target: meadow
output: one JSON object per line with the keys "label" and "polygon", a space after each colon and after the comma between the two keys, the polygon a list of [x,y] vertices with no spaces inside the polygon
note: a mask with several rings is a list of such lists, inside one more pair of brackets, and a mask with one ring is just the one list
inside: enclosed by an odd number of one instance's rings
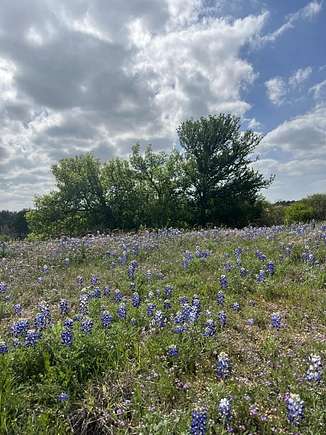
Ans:
{"label": "meadow", "polygon": [[115,234],[32,242],[24,241],[7,243],[0,262],[0,434],[227,434],[325,434],[326,397],[324,369],[326,344],[326,225],[308,224],[265,228],[247,228],[240,230],[218,229],[184,232],[173,229],[131,234]]}

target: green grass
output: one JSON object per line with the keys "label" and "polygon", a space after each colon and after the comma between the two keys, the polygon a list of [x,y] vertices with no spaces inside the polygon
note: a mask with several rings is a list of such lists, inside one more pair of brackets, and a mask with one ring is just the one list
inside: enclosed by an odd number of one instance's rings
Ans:
{"label": "green grass", "polygon": [[[234,433],[251,434],[297,433],[319,435],[325,434],[325,376],[318,384],[305,381],[309,355],[313,353],[321,356],[325,365],[326,335],[325,320],[326,256],[325,231],[307,227],[302,234],[294,228],[278,232],[265,229],[253,236],[253,230],[194,232],[171,237],[157,237],[153,235],[129,235],[94,239],[91,244],[50,242],[20,242],[9,244],[10,256],[3,258],[0,264],[0,280],[7,284],[8,290],[0,294],[0,335],[9,347],[9,352],[0,356],[0,433],[7,434],[184,434],[189,433],[192,411],[198,407],[208,410],[208,434],[223,434],[227,432],[217,410],[218,402],[225,397],[232,398],[233,415],[231,423]],[[80,289],[76,284],[77,275],[84,276],[86,291],[91,291],[90,279],[93,274],[99,277],[101,291],[108,284],[111,288],[111,296],[89,301],[89,316],[94,322],[92,334],[86,335],[80,331],[80,322],[75,322],[73,346],[67,347],[60,342],[64,323],[57,306],[61,298],[69,299],[71,306],[71,317],[78,313]],[[43,299],[51,309],[52,321],[35,347],[14,348],[9,328],[16,319],[12,304],[22,303],[24,317],[32,321]],[[175,334],[172,319],[162,328],[156,327],[146,313],[147,303],[152,302],[170,319],[180,308],[179,297],[186,296],[190,299],[196,294],[201,300],[201,314],[197,322],[181,334]],[[297,429],[287,421],[284,395],[289,392],[298,393],[305,404],[305,417]],[[139,263],[134,283],[143,301],[139,308],[132,307],[130,301],[132,290],[127,271],[129,263],[134,259]],[[219,352],[227,352],[232,365],[231,377],[218,381],[216,374],[216,360]],[[182,266],[183,253],[188,250],[194,253],[196,246],[211,252],[207,260],[193,259],[186,271]],[[118,305],[112,295],[116,287],[120,289],[127,302],[127,320],[119,320],[116,313]],[[229,285],[225,292],[225,307],[216,304],[216,295],[220,287],[219,279],[222,274],[227,274]],[[257,282],[256,275],[270,260],[275,263],[276,272],[262,283]],[[106,330],[101,326],[100,314],[104,308],[114,316],[112,326]],[[213,337],[204,337],[203,332],[207,318],[215,319],[217,330]],[[278,331],[271,327],[270,317],[273,312],[281,312],[284,326]],[[237,247],[242,247],[241,266],[248,270],[248,276],[241,278],[234,253]],[[164,310],[163,288],[172,284],[171,310]],[[219,325],[217,315],[223,309],[229,318],[225,329]],[[306,251],[313,253],[318,263],[303,262],[302,253]],[[178,357],[169,357],[166,350],[174,343],[179,351]],[[125,249],[127,245],[128,257],[125,265],[120,265],[119,258]],[[69,400],[61,403],[57,396],[62,392],[69,393]],[[255,254],[257,248],[266,255],[266,261],[259,260]],[[230,306],[234,301],[240,304],[240,312],[234,312]],[[225,272],[224,266],[228,261],[233,267],[230,272]],[[137,256],[132,252],[136,244],[141,247]],[[153,278],[148,282],[145,274],[150,269]],[[44,263],[50,268],[48,273],[41,272]],[[253,327],[246,324],[251,317],[255,321]],[[63,264],[66,257],[71,261],[68,267]]]}

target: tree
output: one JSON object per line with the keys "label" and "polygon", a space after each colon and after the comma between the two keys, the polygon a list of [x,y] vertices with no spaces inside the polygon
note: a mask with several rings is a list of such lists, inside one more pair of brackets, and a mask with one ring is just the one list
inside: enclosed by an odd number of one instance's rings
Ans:
{"label": "tree", "polygon": [[310,206],[306,204],[303,202],[296,202],[285,209],[285,219],[286,223],[303,223],[307,222],[313,218],[314,214],[314,209]]}
{"label": "tree", "polygon": [[314,216],[313,217],[318,220],[326,220],[326,194],[315,194],[309,196],[303,200],[304,203],[309,206],[313,208],[314,212]]}
{"label": "tree", "polygon": [[180,144],[184,149],[188,165],[188,174],[191,186],[189,192],[197,212],[200,224],[204,225],[210,222],[216,223],[221,222],[234,224],[237,220],[237,213],[245,213],[255,204],[260,190],[269,186],[272,180],[264,179],[263,175],[254,170],[251,165],[253,161],[251,155],[262,139],[262,136],[250,131],[240,132],[240,118],[227,114],[221,114],[217,116],[201,117],[198,121],[188,120],[183,122],[177,130]]}

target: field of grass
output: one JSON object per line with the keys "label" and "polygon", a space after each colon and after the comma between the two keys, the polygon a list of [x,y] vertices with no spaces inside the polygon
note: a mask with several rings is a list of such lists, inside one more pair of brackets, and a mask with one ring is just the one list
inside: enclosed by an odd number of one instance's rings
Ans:
{"label": "field of grass", "polygon": [[235,230],[215,230],[183,233],[173,230],[139,234],[104,236],[43,242],[14,242],[8,245],[4,256],[0,261],[0,434],[6,434],[218,434],[268,434],[297,433],[319,435],[326,433],[326,393],[324,372],[326,341],[326,226],[318,225],[314,227],[301,226]]}

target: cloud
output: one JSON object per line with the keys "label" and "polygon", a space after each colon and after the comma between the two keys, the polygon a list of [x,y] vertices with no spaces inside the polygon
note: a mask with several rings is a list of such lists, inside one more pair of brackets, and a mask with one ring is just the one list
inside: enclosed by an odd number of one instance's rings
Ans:
{"label": "cloud", "polygon": [[286,84],[284,80],[280,77],[275,77],[265,82],[266,89],[267,95],[271,102],[276,105],[280,105],[284,102],[284,98],[287,92]]}
{"label": "cloud", "polygon": [[315,100],[321,100],[326,101],[326,80],[325,80],[321,82],[320,82],[313,86],[309,89],[309,92],[313,93],[313,96]]}
{"label": "cloud", "polygon": [[295,88],[299,86],[305,81],[308,79],[312,72],[312,68],[309,66],[307,67],[298,69],[289,79],[289,85],[293,88]]}

